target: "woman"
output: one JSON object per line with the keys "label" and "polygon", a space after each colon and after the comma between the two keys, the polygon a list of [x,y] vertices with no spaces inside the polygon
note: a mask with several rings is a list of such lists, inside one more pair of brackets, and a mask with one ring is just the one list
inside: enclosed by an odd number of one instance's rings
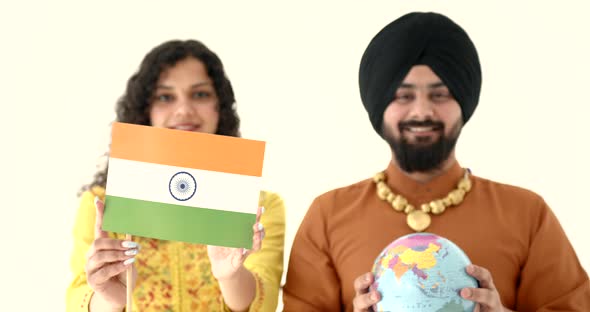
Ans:
{"label": "woman", "polygon": [[[107,172],[107,168],[95,174],[95,180],[83,189],[74,229],[75,244],[71,262],[73,278],[67,292],[68,311],[123,311],[126,300],[126,270],[131,266],[134,270],[133,307],[138,311],[274,311],[277,305],[279,285],[282,273],[284,233],[284,204],[277,194],[261,191],[258,221],[254,226],[253,247],[251,251],[135,237],[132,242],[124,241],[124,236],[103,232],[101,228]],[[125,93],[117,104],[117,121],[136,124],[239,137],[239,120],[234,105],[235,100],[231,85],[225,74],[220,59],[202,43],[192,40],[166,42],[155,48],[145,56],[137,73],[129,79]]]}

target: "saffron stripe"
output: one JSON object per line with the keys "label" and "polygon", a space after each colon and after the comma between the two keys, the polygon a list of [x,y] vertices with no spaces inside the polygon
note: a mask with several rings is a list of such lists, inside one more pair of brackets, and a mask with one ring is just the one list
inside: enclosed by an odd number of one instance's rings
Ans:
{"label": "saffron stripe", "polygon": [[262,173],[265,147],[265,142],[234,137],[146,126],[115,122],[112,128],[112,139],[110,157],[144,162],[205,170],[261,177]]}

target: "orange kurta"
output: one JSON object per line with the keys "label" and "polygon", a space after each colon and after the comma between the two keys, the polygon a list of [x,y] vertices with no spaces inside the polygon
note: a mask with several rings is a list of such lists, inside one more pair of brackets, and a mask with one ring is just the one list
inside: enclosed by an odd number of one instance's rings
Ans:
{"label": "orange kurta", "polygon": [[[541,197],[530,191],[472,176],[473,187],[460,205],[448,209],[441,215],[432,217],[432,223],[426,231],[448,238],[465,251],[473,263],[486,268],[490,271],[505,307],[518,311],[590,311],[590,282],[556,217]],[[370,178],[358,183],[323,194],[314,200],[297,233],[292,248],[283,297],[285,311],[352,311],[354,294],[353,282],[356,277],[371,270],[374,261],[384,247],[397,238],[413,232],[406,224],[406,215],[393,210],[391,206],[377,197],[375,184]],[[409,178],[393,164],[386,169],[387,182],[394,193],[403,195],[415,206],[446,196],[449,191],[453,190],[465,171],[456,163],[449,171],[427,183],[419,183]]]}

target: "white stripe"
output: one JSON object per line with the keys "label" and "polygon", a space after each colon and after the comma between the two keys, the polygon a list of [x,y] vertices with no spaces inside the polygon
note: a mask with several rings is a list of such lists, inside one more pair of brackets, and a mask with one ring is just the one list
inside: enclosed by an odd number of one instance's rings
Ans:
{"label": "white stripe", "polygon": [[[114,158],[110,158],[108,165],[108,175],[106,191],[107,195],[187,206],[246,213],[256,213],[261,187],[261,178],[259,177],[187,168],[148,163]],[[179,201],[172,196],[169,190],[169,182],[175,174],[182,171],[190,173],[196,181],[197,185],[196,191],[192,197],[185,201]]]}

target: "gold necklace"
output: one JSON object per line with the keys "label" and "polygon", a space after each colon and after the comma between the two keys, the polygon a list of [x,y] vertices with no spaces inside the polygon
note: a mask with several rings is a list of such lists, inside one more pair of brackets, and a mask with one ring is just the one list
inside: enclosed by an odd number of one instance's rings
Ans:
{"label": "gold necklace", "polygon": [[416,209],[413,205],[409,204],[406,198],[398,194],[394,194],[387,184],[385,183],[386,179],[385,172],[379,172],[372,178],[377,187],[377,196],[391,205],[394,210],[399,212],[403,212],[407,214],[406,220],[409,227],[415,231],[420,232],[424,231],[431,223],[431,218],[429,214],[440,215],[449,207],[459,205],[463,200],[466,193],[470,191],[472,185],[469,176],[470,172],[467,168],[464,175],[457,185],[457,188],[450,192],[445,198],[436,200],[420,205],[420,209]]}

